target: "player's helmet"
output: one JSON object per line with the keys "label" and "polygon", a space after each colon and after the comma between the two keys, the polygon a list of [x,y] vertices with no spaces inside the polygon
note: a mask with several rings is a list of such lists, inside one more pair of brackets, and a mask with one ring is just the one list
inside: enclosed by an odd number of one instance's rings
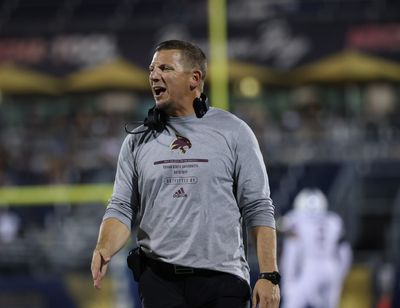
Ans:
{"label": "player's helmet", "polygon": [[303,211],[314,212],[323,212],[327,210],[328,206],[328,202],[326,197],[322,191],[318,189],[302,189],[295,198],[293,207],[297,210]]}

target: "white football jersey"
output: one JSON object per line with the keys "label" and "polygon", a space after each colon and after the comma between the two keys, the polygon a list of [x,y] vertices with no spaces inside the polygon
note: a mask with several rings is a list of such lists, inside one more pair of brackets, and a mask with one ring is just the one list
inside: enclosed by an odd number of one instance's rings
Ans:
{"label": "white football jersey", "polygon": [[335,213],[329,211],[312,213],[301,211],[293,210],[284,218],[285,229],[289,232],[289,236],[295,238],[300,246],[304,248],[302,252],[304,258],[319,258],[330,258],[337,259],[337,249],[338,243],[344,234],[342,218]]}
{"label": "white football jersey", "polygon": [[349,244],[343,240],[344,230],[343,222],[340,216],[333,212],[323,209],[321,210],[298,208],[288,212],[283,218],[282,229],[285,235],[280,265],[282,276],[282,287],[283,303],[282,308],[301,308],[309,306],[316,307],[333,308],[337,307],[340,297],[343,281],[351,262],[351,249]]}

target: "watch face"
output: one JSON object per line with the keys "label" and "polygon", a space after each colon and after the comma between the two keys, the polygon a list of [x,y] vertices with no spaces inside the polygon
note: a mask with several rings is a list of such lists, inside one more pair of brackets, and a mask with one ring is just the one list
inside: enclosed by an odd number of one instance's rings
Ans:
{"label": "watch face", "polygon": [[273,274],[273,281],[274,279],[273,283],[278,284],[279,284],[280,280],[280,276],[279,273],[275,272]]}

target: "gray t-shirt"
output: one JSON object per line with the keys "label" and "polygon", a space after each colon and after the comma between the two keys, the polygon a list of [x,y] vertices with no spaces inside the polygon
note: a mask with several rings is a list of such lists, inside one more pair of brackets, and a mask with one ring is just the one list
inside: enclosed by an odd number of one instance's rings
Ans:
{"label": "gray t-shirt", "polygon": [[[159,134],[149,133],[143,141],[143,134],[128,135],[123,143],[119,157],[113,193],[103,219],[116,218],[130,228],[134,221],[138,221],[137,241],[149,257],[173,264],[216,270],[233,274],[249,282],[249,267],[246,260],[243,240],[242,219],[247,227],[264,226],[275,228],[274,209],[271,198],[266,168],[255,136],[246,123],[230,113],[213,107],[199,120],[195,115],[169,118],[167,129]],[[136,130],[144,130],[142,126]]]}

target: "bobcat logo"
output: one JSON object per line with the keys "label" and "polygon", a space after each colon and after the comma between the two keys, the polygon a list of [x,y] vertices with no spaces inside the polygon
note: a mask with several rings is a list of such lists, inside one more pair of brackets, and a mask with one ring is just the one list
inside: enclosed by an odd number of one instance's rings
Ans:
{"label": "bobcat logo", "polygon": [[172,142],[170,146],[171,150],[180,150],[182,154],[185,154],[192,146],[192,145],[189,139],[186,138],[179,135],[177,135],[173,142]]}

